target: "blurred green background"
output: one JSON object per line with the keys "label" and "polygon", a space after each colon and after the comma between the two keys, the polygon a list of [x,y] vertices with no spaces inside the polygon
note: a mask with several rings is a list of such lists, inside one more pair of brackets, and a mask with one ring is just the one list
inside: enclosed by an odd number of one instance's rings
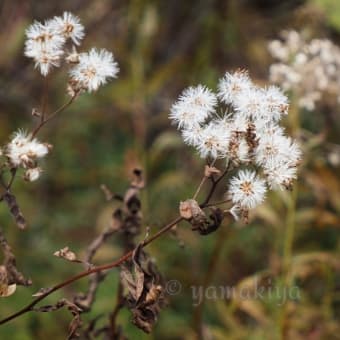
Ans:
{"label": "blurred green background", "polygon": [[[31,300],[31,295],[41,287],[49,287],[82,269],[75,264],[63,262],[52,256],[53,252],[67,245],[80,254],[97,233],[108,225],[113,206],[106,202],[99,187],[104,182],[114,191],[123,193],[129,182],[129,174],[135,166],[143,167],[148,184],[142,196],[144,224],[155,231],[177,214],[178,202],[192,195],[202,175],[203,161],[189,148],[185,146],[167,117],[171,105],[183,88],[200,83],[215,89],[218,80],[225,72],[240,67],[249,69],[251,77],[260,85],[268,84],[268,67],[273,61],[267,51],[267,43],[285,29],[307,30],[314,37],[326,37],[340,43],[340,3],[336,0],[266,0],[184,1],[138,0],[134,1],[84,0],[65,1],[0,0],[0,115],[0,142],[4,145],[14,130],[33,125],[31,109],[40,105],[43,81],[30,60],[23,56],[24,30],[35,20],[42,20],[70,11],[80,17],[87,34],[80,49],[85,50],[93,46],[105,48],[113,52],[121,70],[118,78],[92,95],[85,94],[42,131],[39,138],[54,145],[53,151],[43,162],[43,177],[36,183],[15,182],[13,190],[29,223],[29,229],[23,232],[17,229],[4,204],[0,205],[0,222],[17,257],[19,269],[34,280],[31,288],[19,287],[15,294],[0,301],[0,319],[14,312]],[[225,224],[215,233],[204,237],[192,232],[186,224],[179,226],[177,238],[169,234],[147,248],[167,280],[178,279],[182,285],[181,293],[171,298],[151,335],[146,335],[131,325],[129,312],[124,310],[118,318],[130,339],[196,339],[196,329],[202,328],[203,339],[279,339],[284,327],[286,339],[340,339],[340,265],[339,261],[340,191],[339,160],[335,162],[340,140],[339,107],[333,107],[330,112],[299,112],[301,129],[317,134],[327,128],[327,139],[319,143],[310,136],[304,148],[305,155],[298,182],[297,208],[293,219],[297,229],[293,246],[294,284],[300,288],[301,298],[286,305],[287,315],[282,322],[282,308],[274,298],[243,304],[222,299],[210,300],[199,308],[193,306],[191,285],[233,286],[266,270],[276,271],[282,261],[282,253],[291,193],[271,194],[266,204],[257,210],[248,226],[239,223]],[[0,339],[64,339],[70,319],[68,311],[62,310],[53,313],[40,314],[30,313],[0,327]],[[83,320],[87,320],[114,309],[118,274],[114,270],[101,286],[94,308]],[[52,73],[48,107],[51,112],[65,101],[67,74],[58,70]],[[104,263],[116,258],[122,253],[121,245],[113,237],[98,254],[95,262]],[[52,303],[86,287],[86,279],[51,296],[45,303]]]}

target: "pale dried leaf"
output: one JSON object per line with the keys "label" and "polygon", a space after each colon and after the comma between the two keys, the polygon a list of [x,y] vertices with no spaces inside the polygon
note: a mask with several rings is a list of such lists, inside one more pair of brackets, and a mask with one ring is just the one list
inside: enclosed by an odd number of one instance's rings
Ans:
{"label": "pale dried leaf", "polygon": [[15,284],[8,285],[4,284],[0,284],[0,297],[7,297],[12,295],[16,290],[17,285]]}
{"label": "pale dried leaf", "polygon": [[69,247],[65,247],[55,252],[53,255],[57,257],[62,258],[68,261],[72,261],[71,262],[77,261],[77,257],[76,257],[75,253],[70,250]]}

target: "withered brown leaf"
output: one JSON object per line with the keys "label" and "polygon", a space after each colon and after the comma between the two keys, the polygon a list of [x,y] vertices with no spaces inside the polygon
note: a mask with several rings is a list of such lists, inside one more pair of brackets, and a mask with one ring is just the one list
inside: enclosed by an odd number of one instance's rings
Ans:
{"label": "withered brown leaf", "polygon": [[163,284],[161,275],[159,274],[155,265],[143,250],[141,243],[134,251],[132,256],[133,274],[128,270],[127,266],[121,267],[121,280],[123,287],[129,292],[125,298],[126,305],[132,311],[132,322],[146,333],[150,333],[160,311],[165,304]]}

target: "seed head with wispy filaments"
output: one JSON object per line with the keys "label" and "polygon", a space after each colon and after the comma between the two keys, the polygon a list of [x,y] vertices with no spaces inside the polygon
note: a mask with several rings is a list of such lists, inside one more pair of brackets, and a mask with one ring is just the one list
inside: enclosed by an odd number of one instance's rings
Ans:
{"label": "seed head with wispy filaments", "polygon": [[74,86],[82,90],[90,92],[96,91],[102,85],[106,84],[108,79],[117,77],[119,70],[118,64],[115,61],[112,53],[104,49],[98,50],[94,48],[87,52],[79,54],[79,63],[70,70],[70,74],[71,82]]}
{"label": "seed head with wispy filaments", "polygon": [[54,20],[48,20],[43,24],[36,21],[30,26],[26,29],[26,33],[25,54],[30,57],[30,52],[36,48],[42,49],[45,48],[49,50],[61,50],[66,40],[64,36],[58,33],[55,29],[54,24]]}
{"label": "seed head with wispy filaments", "polygon": [[229,142],[229,135],[222,129],[215,125],[214,121],[203,127],[198,138],[195,145],[199,153],[202,158],[208,158],[214,159],[221,158],[225,158]]}
{"label": "seed head with wispy filaments", "polygon": [[253,87],[252,83],[250,79],[247,71],[243,70],[238,70],[233,73],[226,73],[223,78],[220,79],[218,86],[218,95],[221,100],[226,104],[234,104],[240,94],[244,93],[244,92]]}
{"label": "seed head with wispy filaments", "polygon": [[256,172],[248,170],[240,170],[237,175],[231,179],[229,184],[228,195],[232,202],[237,206],[243,209],[251,209],[255,207],[264,201],[266,190],[266,186],[265,181],[256,175]]}
{"label": "seed head with wispy filaments", "polygon": [[177,101],[173,105],[169,117],[173,122],[177,124],[179,128],[183,127],[191,129],[205,122],[208,117],[212,115],[215,111],[215,107],[217,104],[217,99],[215,94],[211,90],[201,85],[194,87],[190,87],[184,90]]}
{"label": "seed head with wispy filaments", "polygon": [[[35,66],[43,76],[47,76],[53,67],[59,67],[64,59],[67,64],[74,66],[69,70],[70,78],[68,84],[67,91],[71,96],[75,96],[85,91],[92,92],[97,90],[100,86],[105,84],[110,79],[116,77],[119,70],[118,65],[115,61],[112,53],[104,49],[98,50],[93,48],[88,52],[78,53],[75,46],[80,44],[85,35],[84,28],[78,17],[68,12],[64,12],[62,16],[57,16],[42,23],[35,21],[26,31],[25,55],[34,60]],[[71,46],[68,46],[68,41]]]}
{"label": "seed head with wispy filaments", "polygon": [[33,59],[35,63],[35,67],[39,69],[41,74],[45,76],[49,73],[52,67],[58,67],[60,64],[62,55],[64,54],[63,50],[63,46],[65,42],[65,38],[57,33],[54,28],[51,19],[44,24],[37,22],[33,23],[26,31],[26,35],[27,39],[25,45],[25,55],[28,57]]}
{"label": "seed head with wispy filaments", "polygon": [[267,135],[263,134],[259,140],[259,144],[256,150],[256,161],[258,165],[265,165],[269,162],[274,160],[287,163],[296,166],[301,157],[301,151],[298,145],[289,137],[284,136],[279,134]]}
{"label": "seed head with wispy filaments", "polygon": [[293,180],[297,178],[297,167],[291,164],[282,161],[278,159],[272,159],[265,164],[263,168],[264,174],[269,187],[274,190],[282,190],[286,189],[288,190],[292,188]]}
{"label": "seed head with wispy filaments", "polygon": [[238,70],[232,73],[227,72],[219,82],[217,95],[201,85],[186,89],[172,107],[169,117],[178,127],[181,131],[184,142],[196,149],[200,156],[209,162],[219,159],[223,159],[236,170],[242,167],[230,183],[228,194],[234,204],[234,208],[231,213],[236,217],[238,210],[245,220],[248,216],[248,211],[263,201],[267,186],[271,189],[289,189],[297,173],[297,167],[302,157],[300,148],[294,140],[286,136],[283,128],[279,125],[282,117],[288,114],[289,104],[287,96],[276,85],[262,88],[252,82],[247,72]]}
{"label": "seed head with wispy filaments", "polygon": [[17,167],[21,166],[24,168],[35,168],[37,159],[41,158],[47,155],[49,151],[49,146],[40,142],[34,138],[32,139],[30,134],[24,131],[20,130],[14,134],[12,140],[7,144],[6,151],[6,155],[10,162],[13,167]]}
{"label": "seed head with wispy filaments", "polygon": [[71,13],[65,11],[61,17],[55,17],[52,21],[52,26],[59,35],[63,36],[67,39],[71,39],[75,45],[80,45],[80,41],[84,38],[85,35],[84,30],[84,26],[80,22],[79,18]]}

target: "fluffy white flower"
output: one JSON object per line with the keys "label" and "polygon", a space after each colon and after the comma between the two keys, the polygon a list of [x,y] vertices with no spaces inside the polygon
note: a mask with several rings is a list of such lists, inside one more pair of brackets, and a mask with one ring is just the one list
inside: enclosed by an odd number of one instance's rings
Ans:
{"label": "fluffy white flower", "polygon": [[224,77],[219,81],[218,88],[218,96],[224,103],[229,104],[234,104],[236,98],[244,92],[248,90],[253,87],[253,85],[249,77],[247,72],[243,70],[238,70],[237,72],[231,73],[226,72]]}
{"label": "fluffy white flower", "polygon": [[190,128],[184,128],[182,131],[182,137],[185,144],[193,146],[197,145],[200,142],[201,138],[202,127],[198,125],[197,126]]}
{"label": "fluffy white flower", "polygon": [[13,166],[17,167],[22,166],[25,168],[29,167],[30,168],[35,167],[35,163],[36,159],[44,157],[48,153],[49,149],[47,145],[41,143],[35,139],[31,139],[31,136],[25,132],[19,131],[14,134],[13,138],[7,146],[6,149],[6,155]]}
{"label": "fluffy white flower", "polygon": [[52,26],[55,30],[59,34],[63,36],[67,39],[70,38],[73,42],[74,44],[79,45],[81,40],[83,39],[85,35],[83,26],[80,22],[79,18],[71,13],[67,12],[64,12],[62,17],[55,17],[52,21]]}
{"label": "fluffy white flower", "polygon": [[25,55],[30,58],[33,58],[35,62],[35,67],[39,69],[42,75],[45,76],[49,73],[52,66],[58,67],[60,64],[60,59],[64,52],[63,52],[62,48],[65,42],[65,38],[57,32],[53,26],[52,21],[50,20],[42,24],[38,22],[33,23],[26,31],[26,35],[27,39],[25,45]]}
{"label": "fluffy white flower", "polygon": [[195,145],[197,148],[201,157],[201,158],[205,158],[210,157],[213,159],[220,158],[225,158],[228,148],[230,135],[228,130],[223,129],[223,127],[217,126],[215,122],[213,122],[202,128],[197,144]]}
{"label": "fluffy white flower", "polygon": [[275,134],[267,135],[262,135],[259,141],[259,144],[256,150],[255,156],[257,164],[264,166],[269,162],[273,161],[287,163],[287,164],[296,166],[301,157],[301,151],[297,144],[289,137],[284,136],[279,133]]}
{"label": "fluffy white flower", "polygon": [[264,173],[266,177],[267,182],[270,188],[276,190],[290,189],[293,181],[297,176],[297,168],[287,163],[276,159],[272,159],[265,164],[264,169]]}
{"label": "fluffy white flower", "polygon": [[275,122],[269,121],[269,122],[265,120],[261,119],[258,119],[254,121],[254,123],[257,135],[260,137],[264,135],[279,135],[283,136],[284,134],[284,129]]}
{"label": "fluffy white flower", "polygon": [[240,170],[237,175],[231,179],[229,184],[228,195],[234,204],[238,205],[241,209],[251,209],[262,203],[265,197],[266,189],[265,181],[257,176],[255,172],[248,170]]}
{"label": "fluffy white flower", "polygon": [[231,120],[231,125],[230,129],[235,132],[238,133],[246,133],[249,126],[250,120],[245,117],[241,116],[237,116],[237,117]]}
{"label": "fluffy white flower", "polygon": [[[245,71],[238,71],[232,74],[228,73],[220,80],[218,98],[228,105],[225,113],[221,118],[215,113],[216,99],[215,95],[202,86],[187,88],[172,107],[169,118],[176,122],[181,131],[184,142],[195,147],[202,158],[210,158],[214,159],[223,158],[235,168],[241,165],[259,167],[259,172],[264,173],[271,188],[288,188],[296,175],[296,168],[301,158],[301,151],[297,143],[290,138],[285,136],[283,128],[279,126],[280,118],[288,113],[288,99],[278,87],[272,86],[263,89],[254,85]],[[256,173],[248,170],[242,170],[231,181],[228,193],[235,207],[232,213],[238,209],[243,219],[247,220],[249,209],[262,202],[266,191],[266,181],[256,176]],[[295,38],[293,34],[291,41],[295,49]]]}
{"label": "fluffy white flower", "polygon": [[179,98],[178,101],[173,104],[169,118],[177,124],[179,128],[185,127],[190,129],[204,122],[211,114],[215,112],[215,107],[217,103],[217,99],[214,93],[207,88],[201,85],[197,85],[199,86],[186,88]]}
{"label": "fluffy white flower", "polygon": [[242,117],[246,119],[257,119],[261,118],[266,114],[267,108],[265,104],[265,100],[263,91],[257,88],[253,87],[243,91],[243,92],[235,98],[234,102],[235,112],[238,117]]}
{"label": "fluffy white flower", "polygon": [[102,85],[106,84],[107,79],[116,77],[119,70],[118,64],[114,60],[113,54],[109,52],[104,49],[99,50],[99,51],[94,48],[88,52],[79,54],[79,63],[75,67],[70,70],[71,81],[72,81],[74,85],[77,85],[79,89],[86,90],[90,92],[95,91]]}
{"label": "fluffy white flower", "polygon": [[262,116],[261,118],[267,121],[275,121],[275,122],[279,121],[282,115],[287,115],[289,106],[288,103],[288,99],[281,90],[276,86],[271,86],[263,91],[263,105]]}
{"label": "fluffy white flower", "polygon": [[31,53],[35,54],[34,50],[37,48],[41,49],[45,48],[49,50],[60,50],[63,46],[65,42],[65,38],[61,35],[59,33],[55,28],[52,20],[48,20],[43,24],[39,22],[34,22],[26,31],[26,35],[27,39],[25,45],[25,55],[31,58]]}
{"label": "fluffy white flower", "polygon": [[53,66],[55,67],[59,67],[61,58],[62,54],[63,56],[63,51],[61,50],[55,50],[40,46],[39,48],[38,46],[33,50],[31,51],[30,56],[34,59],[35,63],[35,68],[39,68],[40,72],[43,76],[46,76],[50,71],[50,70]]}

